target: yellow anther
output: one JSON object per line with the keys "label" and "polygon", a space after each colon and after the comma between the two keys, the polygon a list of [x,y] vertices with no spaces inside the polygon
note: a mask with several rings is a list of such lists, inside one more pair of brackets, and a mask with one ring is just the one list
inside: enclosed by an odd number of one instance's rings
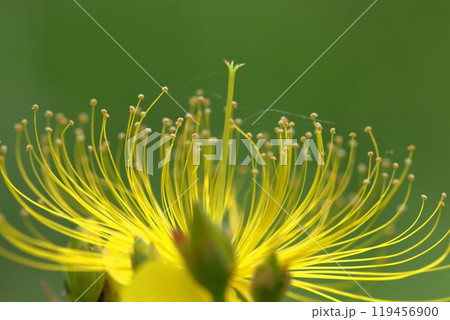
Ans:
{"label": "yellow anther", "polygon": [[321,124],[317,122],[315,125],[317,130],[320,131],[322,131],[322,125]]}
{"label": "yellow anther", "polygon": [[23,125],[21,124],[15,124],[15,125],[14,127],[16,132],[22,132],[23,130]]}
{"label": "yellow anther", "polygon": [[80,113],[78,116],[78,121],[82,124],[84,124],[88,122],[89,121],[89,117],[88,114],[84,113]]}
{"label": "yellow anther", "polygon": [[98,102],[96,101],[98,100],[94,98],[90,100],[90,104],[93,108],[94,107],[96,106]]}

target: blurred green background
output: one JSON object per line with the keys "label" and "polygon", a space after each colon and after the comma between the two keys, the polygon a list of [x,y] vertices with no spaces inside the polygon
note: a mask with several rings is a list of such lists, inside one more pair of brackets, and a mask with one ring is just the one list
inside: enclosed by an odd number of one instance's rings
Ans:
{"label": "blurred green background", "polygon": [[[413,168],[416,178],[408,212],[413,214],[419,209],[421,192],[429,196],[429,211],[444,191],[450,192],[450,89],[450,2],[446,0],[380,0],[373,7],[284,97],[272,108],[300,115],[291,117],[302,129],[309,130],[310,122],[300,117],[315,112],[346,136],[351,130],[361,134],[365,125],[372,125],[383,154],[401,163],[406,154],[406,146],[412,143],[418,145]],[[254,132],[264,129],[271,130],[281,113],[270,111],[253,126],[254,114],[266,108],[371,4],[372,0],[350,0],[208,1],[204,0],[176,1],[157,1],[79,0],[81,4],[146,69],[163,85],[167,85],[174,98],[184,105],[197,88],[202,88],[218,110],[223,109],[227,75],[222,59],[226,58],[248,63],[238,74],[236,94],[238,116],[245,119],[243,127]],[[10,146],[9,162],[13,162],[14,123],[32,115],[31,106],[36,102],[44,110],[62,111],[71,119],[83,111],[89,111],[89,100],[95,96],[111,115],[110,130],[116,133],[124,128],[129,105],[136,103],[138,93],[146,94],[147,102],[161,90],[71,0],[0,0],[0,89],[1,95],[0,140]],[[34,270],[0,258],[0,301],[23,301],[48,300],[39,285],[43,280],[58,294],[62,289],[61,274]],[[450,296],[449,270],[380,286],[373,284],[369,291],[374,295],[388,298],[419,299]],[[178,117],[184,114],[168,97],[164,97],[154,110],[148,123],[151,128],[158,128],[162,116]],[[20,224],[19,207],[1,182],[0,187],[0,209],[11,223]],[[444,209],[444,217],[439,226],[439,235],[449,229],[449,209]],[[363,138],[359,148],[361,161],[370,147]],[[20,181],[20,177],[13,167],[10,173],[14,181]],[[429,259],[442,252],[442,248],[425,259]],[[222,112],[215,112],[219,124]]]}

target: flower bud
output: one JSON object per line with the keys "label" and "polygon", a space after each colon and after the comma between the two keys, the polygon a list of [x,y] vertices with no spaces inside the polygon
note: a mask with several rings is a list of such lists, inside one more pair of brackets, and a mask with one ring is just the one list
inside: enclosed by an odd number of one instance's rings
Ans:
{"label": "flower bud", "polygon": [[290,278],[289,274],[286,269],[280,267],[276,255],[272,252],[261,265],[256,268],[251,286],[251,291],[254,301],[261,302],[276,302],[281,300],[285,292],[289,286]]}
{"label": "flower bud", "polygon": [[[77,300],[81,302],[95,302],[99,300],[104,286],[105,278],[100,271],[77,272],[69,271],[64,274],[66,286],[70,297],[73,301]],[[99,248],[88,243],[77,239],[71,239],[68,246],[73,249],[77,249],[82,251],[95,252],[100,252]]]}
{"label": "flower bud", "polygon": [[180,252],[184,258],[188,268],[195,279],[211,293],[215,301],[225,301],[225,292],[230,277],[234,269],[234,255],[232,247],[229,241],[221,231],[209,218],[200,203],[195,203],[194,208],[192,221],[189,226],[190,238],[186,238],[180,231],[174,231],[174,240]]}

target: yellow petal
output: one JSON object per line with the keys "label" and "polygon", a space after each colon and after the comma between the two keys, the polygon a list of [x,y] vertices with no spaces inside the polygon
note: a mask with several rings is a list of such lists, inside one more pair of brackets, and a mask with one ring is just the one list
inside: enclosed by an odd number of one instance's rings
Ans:
{"label": "yellow petal", "polygon": [[130,302],[170,302],[200,302],[213,301],[209,292],[197,283],[186,269],[179,268],[159,262],[151,261],[141,266],[128,287],[126,287],[122,293],[122,300]]}
{"label": "yellow petal", "polygon": [[[112,245],[114,238],[112,239],[107,247],[103,251],[104,256],[107,263],[107,267],[114,263],[114,265],[108,270],[108,274],[114,281],[120,285],[127,285],[129,284],[134,273],[131,261],[129,252],[122,254],[127,250],[127,246],[125,246],[120,250],[115,246]],[[116,259],[121,256],[119,260]]]}

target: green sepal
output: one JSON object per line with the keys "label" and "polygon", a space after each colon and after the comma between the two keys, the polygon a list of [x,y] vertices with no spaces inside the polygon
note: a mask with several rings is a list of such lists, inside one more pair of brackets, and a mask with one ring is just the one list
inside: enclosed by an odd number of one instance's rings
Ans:
{"label": "green sepal", "polygon": [[215,301],[224,301],[226,288],[234,269],[234,253],[230,242],[222,232],[219,227],[215,225],[206,214],[201,204],[197,202],[194,206],[192,221],[188,226],[190,233],[190,238],[186,239],[180,231],[175,231],[174,236],[175,242],[186,262],[188,268],[195,279],[211,293]]}
{"label": "green sepal", "polygon": [[135,243],[133,247],[132,266],[134,270],[135,270],[146,261],[160,261],[159,253],[158,252],[153,244],[149,244],[145,242],[142,238],[139,238]]}
{"label": "green sepal", "polygon": [[251,285],[251,293],[254,301],[261,302],[272,302],[281,301],[284,295],[289,286],[290,280],[289,274],[285,268],[280,267],[276,255],[272,252],[261,265],[256,268]]}

